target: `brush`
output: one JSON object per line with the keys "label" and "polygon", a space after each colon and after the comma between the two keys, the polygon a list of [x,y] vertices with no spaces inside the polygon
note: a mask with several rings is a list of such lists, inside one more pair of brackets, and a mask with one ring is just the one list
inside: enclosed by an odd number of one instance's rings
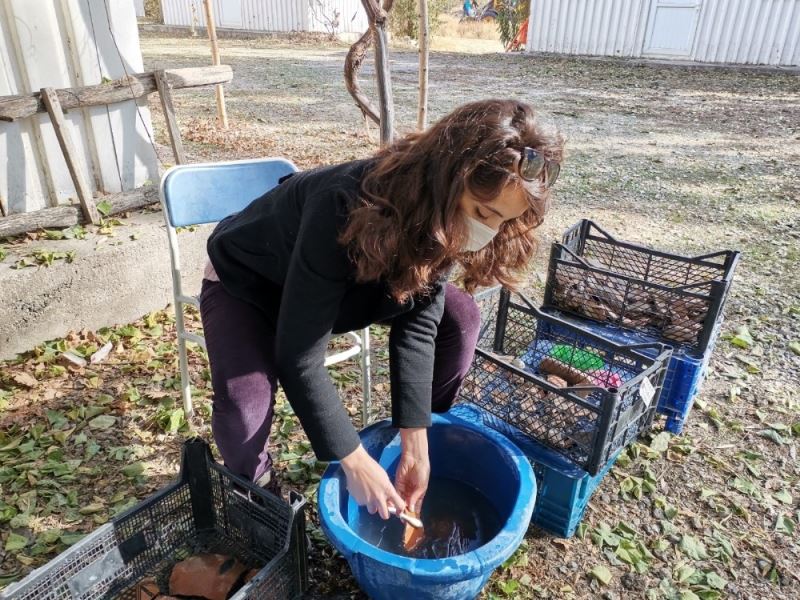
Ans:
{"label": "brush", "polygon": [[389,506],[387,511],[391,514],[396,516],[405,523],[410,526],[417,529],[422,529],[423,525],[422,521],[418,518],[404,511],[398,513],[397,509],[393,506]]}

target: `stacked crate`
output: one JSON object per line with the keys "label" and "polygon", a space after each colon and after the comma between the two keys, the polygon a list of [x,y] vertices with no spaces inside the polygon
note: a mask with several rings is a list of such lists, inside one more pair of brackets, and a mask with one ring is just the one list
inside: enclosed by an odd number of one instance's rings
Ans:
{"label": "stacked crate", "polygon": [[[452,410],[456,415],[503,433],[523,450],[533,465],[539,490],[533,520],[536,525],[562,536],[571,537],[580,521],[591,494],[611,467],[621,451],[651,425],[671,354],[670,350],[659,343],[633,345],[606,340],[564,320],[545,313],[523,297],[495,287],[477,296],[482,316],[482,326],[473,364],[460,391],[461,404]],[[552,374],[554,366],[562,371],[563,379]]]}
{"label": "stacked crate", "polygon": [[[460,392],[461,404],[452,410],[459,416],[497,430],[513,440],[527,454],[537,476],[538,496],[533,518],[536,525],[558,535],[570,538],[579,523],[591,496],[624,448],[652,425],[656,412],[666,415],[666,430],[680,434],[705,376],[713,348],[721,330],[722,314],[740,253],[725,251],[687,258],[618,240],[587,219],[566,230],[561,243],[553,244],[543,306],[539,309],[526,299],[495,287],[477,296],[483,319],[475,360]],[[569,364],[581,385],[556,386],[545,362],[553,358]]]}
{"label": "stacked crate", "polygon": [[681,433],[706,374],[710,358],[721,329],[723,309],[728,297],[739,253],[728,250],[692,257],[663,252],[617,239],[589,220],[582,220],[565,232],[562,242],[552,245],[544,302],[544,310],[594,334],[618,343],[637,344],[663,343],[673,350],[657,411],[666,416],[665,428],[672,433]]}

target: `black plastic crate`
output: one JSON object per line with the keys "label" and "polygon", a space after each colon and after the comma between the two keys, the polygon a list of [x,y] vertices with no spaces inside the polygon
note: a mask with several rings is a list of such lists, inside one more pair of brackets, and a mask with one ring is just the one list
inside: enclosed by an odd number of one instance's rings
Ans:
{"label": "black plastic crate", "polygon": [[[652,424],[671,350],[661,344],[616,344],[543,312],[522,296],[517,303],[506,289],[493,288],[475,296],[482,314],[481,331],[474,361],[460,392],[460,399],[480,407],[510,426],[509,435],[515,429],[557,452],[591,475],[597,474],[615,455],[617,451],[635,439]],[[568,363],[577,363],[588,382],[580,386],[562,387],[548,380],[541,367],[544,358],[553,358],[553,353]]]}
{"label": "black plastic crate", "polygon": [[106,599],[136,600],[134,585],[144,577],[154,577],[165,594],[172,566],[193,554],[209,552],[234,556],[247,567],[260,569],[258,573],[229,600],[285,600],[299,597],[307,588],[307,577],[304,497],[294,494],[288,503],[235,475],[213,460],[208,445],[200,439],[193,439],[184,444],[180,477],[177,481],[90,534],[51,561],[0,593],[0,598],[7,600],[84,600]]}
{"label": "black plastic crate", "polygon": [[543,307],[553,308],[581,317],[609,323],[634,331],[646,333],[670,345],[680,345],[687,348],[693,356],[701,357],[711,342],[715,326],[720,321],[740,252],[726,250],[700,256],[688,257],[663,252],[616,239],[590,220],[584,219],[567,230],[561,242],[552,245]]}

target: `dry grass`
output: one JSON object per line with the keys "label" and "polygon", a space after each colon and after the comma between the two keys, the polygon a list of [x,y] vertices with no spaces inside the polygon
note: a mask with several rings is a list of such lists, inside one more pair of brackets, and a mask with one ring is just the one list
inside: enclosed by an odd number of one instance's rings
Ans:
{"label": "dry grass", "polygon": [[436,33],[432,38],[432,50],[478,54],[501,52],[505,49],[499,39],[499,33],[494,21],[460,21],[460,11],[456,13],[450,12],[440,17],[440,25]]}
{"label": "dry grass", "polygon": [[493,20],[475,21],[477,20],[461,20],[459,15],[448,14],[440,18],[440,26],[436,34],[437,37],[451,38],[461,38],[491,40],[499,40],[499,33],[496,24]]}

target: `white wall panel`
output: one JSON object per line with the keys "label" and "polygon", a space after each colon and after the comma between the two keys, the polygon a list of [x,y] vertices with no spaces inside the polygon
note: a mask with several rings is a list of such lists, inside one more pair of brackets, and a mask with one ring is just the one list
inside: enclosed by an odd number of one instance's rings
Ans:
{"label": "white wall panel", "polygon": [[[367,17],[360,0],[214,0],[215,15],[217,19],[217,26],[244,29],[256,31],[309,31],[328,32],[327,25],[336,20],[335,16],[338,12],[338,25],[335,33],[363,33],[368,27]],[[191,26],[194,19],[197,26],[205,27],[201,0],[162,0],[162,9],[165,25]],[[237,12],[241,13],[241,19],[234,18]]]}
{"label": "white wall panel", "polygon": [[[0,95],[22,95],[38,91],[43,87],[66,88],[100,83],[103,78],[116,79],[143,70],[134,5],[130,0],[58,0],[44,3],[32,3],[27,0],[0,0]],[[66,124],[75,145],[78,161],[93,190],[113,192],[132,189],[157,178],[157,161],[148,136],[153,133],[145,98],[137,102],[131,101],[104,107],[70,110],[66,115]],[[75,201],[76,193],[49,118],[45,112],[11,123],[0,122],[0,196],[9,213],[27,212],[52,205]]]}

